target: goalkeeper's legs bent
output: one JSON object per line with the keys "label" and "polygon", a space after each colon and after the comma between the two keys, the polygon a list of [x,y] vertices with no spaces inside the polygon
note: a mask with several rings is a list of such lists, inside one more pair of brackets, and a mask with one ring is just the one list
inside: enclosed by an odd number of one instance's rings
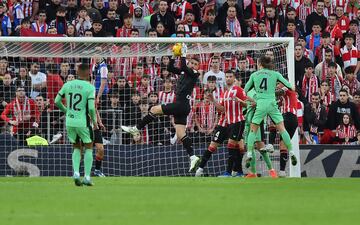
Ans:
{"label": "goalkeeper's legs bent", "polygon": [[160,105],[155,106],[151,107],[150,111],[149,111],[148,115],[147,115],[143,118],[142,119],[136,126],[138,130],[142,130],[146,125],[150,123],[154,120],[155,120],[157,115],[163,115],[162,106]]}

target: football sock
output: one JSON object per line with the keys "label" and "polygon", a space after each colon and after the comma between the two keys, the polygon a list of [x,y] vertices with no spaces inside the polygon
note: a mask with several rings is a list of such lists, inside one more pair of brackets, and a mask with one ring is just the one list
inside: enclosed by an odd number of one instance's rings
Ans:
{"label": "football sock", "polygon": [[204,168],[206,165],[209,159],[211,158],[212,152],[208,150],[206,150],[203,155],[201,159],[201,161],[199,165],[200,168]]}
{"label": "football sock", "polygon": [[280,171],[285,171],[286,165],[288,158],[288,152],[285,150],[281,150],[280,153]]}
{"label": "football sock", "polygon": [[155,120],[156,116],[150,112],[149,111],[148,115],[147,115],[138,123],[136,127],[137,127],[138,130],[142,130],[145,126],[154,120]]}
{"label": "football sock", "polygon": [[254,145],[256,137],[256,134],[252,131],[250,131],[248,136],[247,145],[247,150],[249,151],[253,151],[254,149]]}
{"label": "football sock", "polygon": [[95,169],[97,170],[101,170],[102,161],[103,160],[98,157],[96,157],[95,160]]}
{"label": "football sock", "polygon": [[80,174],[79,173],[80,165],[81,157],[81,153],[80,149],[76,148],[74,148],[72,155],[72,161],[73,169],[74,173]]}
{"label": "football sock", "polygon": [[251,152],[251,156],[252,158],[250,162],[250,169],[251,173],[256,174],[256,155],[255,150],[252,150]]}
{"label": "football sock", "polygon": [[237,152],[238,154],[237,158],[238,160],[238,165],[239,163],[238,167],[239,166],[236,171],[240,173],[243,173],[242,166],[242,161],[244,154],[244,153],[239,151]]}
{"label": "football sock", "polygon": [[291,139],[288,132],[285,130],[279,134],[281,135],[283,141],[287,148],[289,152],[293,150],[292,149]]}
{"label": "football sock", "polygon": [[230,175],[233,169],[234,164],[233,161],[232,157],[230,157],[230,152],[229,155],[227,162],[227,166],[226,173],[227,171]]}
{"label": "football sock", "polygon": [[93,161],[93,156],[92,151],[94,150],[90,149],[86,149],[85,152],[84,157],[84,161],[85,177],[90,177]]}
{"label": "football sock", "polygon": [[265,151],[260,151],[260,153],[262,156],[265,162],[268,169],[269,170],[273,169],[272,167],[272,163],[269,156],[269,153]]}
{"label": "football sock", "polygon": [[230,174],[231,172],[232,171],[238,171],[239,167],[238,158],[238,150],[235,146],[235,148],[232,148],[228,146],[229,155],[231,160],[233,164],[233,168],[230,168]]}
{"label": "football sock", "polygon": [[181,140],[183,144],[183,147],[186,149],[186,153],[187,152],[189,156],[193,156],[194,155],[194,151],[192,146],[192,142],[190,138],[186,135],[181,139]]}

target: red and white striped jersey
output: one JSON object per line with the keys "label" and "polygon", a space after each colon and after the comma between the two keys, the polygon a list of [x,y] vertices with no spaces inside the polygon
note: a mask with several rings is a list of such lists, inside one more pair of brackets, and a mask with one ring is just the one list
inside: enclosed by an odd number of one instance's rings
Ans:
{"label": "red and white striped jersey", "polygon": [[338,127],[336,129],[336,136],[341,139],[348,138],[350,139],[356,137],[356,133],[357,131],[354,125],[347,125],[349,126],[342,125],[338,125]]}
{"label": "red and white striped jersey", "polygon": [[196,119],[199,123],[201,128],[204,129],[211,129],[215,127],[216,120],[217,116],[215,105],[212,103],[207,103],[203,101],[200,101],[196,106]]}
{"label": "red and white striped jersey", "polygon": [[244,101],[248,98],[247,97],[244,91],[241,87],[236,86],[232,86],[232,87],[225,91],[224,96],[220,103],[222,105],[225,107],[225,116],[228,123],[229,124],[231,124],[239,122],[245,120],[245,118],[242,112],[243,112],[242,106],[241,106],[240,102],[235,99],[235,97],[236,97]]}
{"label": "red and white striped jersey", "polygon": [[326,106],[327,110],[331,104],[335,101],[335,97],[334,94],[330,91],[326,93],[319,93],[321,94],[321,98],[322,104]]}
{"label": "red and white striped jersey", "polygon": [[298,123],[299,125],[303,124],[304,107],[304,105],[301,101],[297,99],[297,114],[296,114],[298,119]]}
{"label": "red and white striped jersey", "polygon": [[304,25],[306,24],[306,20],[307,16],[308,16],[314,11],[314,7],[313,4],[307,5],[304,4],[306,3],[302,3],[297,9],[297,14],[299,18],[303,23]]}
{"label": "red and white striped jersey", "polygon": [[33,1],[34,0],[23,0],[21,4],[21,5],[24,15],[25,19],[26,17],[30,17],[32,16],[32,12],[33,6],[32,7]]}
{"label": "red and white striped jersey", "polygon": [[280,97],[280,110],[282,114],[290,112],[291,113],[295,115],[297,115],[297,108],[298,100],[296,96],[296,92],[292,91],[287,89],[284,95]]}
{"label": "red and white striped jersey", "polygon": [[142,85],[138,85],[140,86],[137,86],[137,90],[139,93],[141,97],[147,97],[150,93],[154,91],[154,88],[150,85],[146,86],[148,87]]}
{"label": "red and white striped jersey", "polygon": [[158,95],[159,103],[161,104],[165,104],[174,103],[176,99],[175,94],[175,92],[173,91],[168,92],[162,91],[160,91]]}
{"label": "red and white striped jersey", "polygon": [[[221,89],[217,87],[213,92],[213,97],[215,101],[219,103],[221,102],[223,97],[224,97],[224,91]],[[225,113],[219,112],[218,113],[219,120],[217,125],[224,127],[227,126],[226,118],[225,117]]]}
{"label": "red and white striped jersey", "polygon": [[233,56],[229,59],[222,59],[221,65],[222,71],[232,70],[233,69],[237,68],[237,62],[238,62],[236,57]]}

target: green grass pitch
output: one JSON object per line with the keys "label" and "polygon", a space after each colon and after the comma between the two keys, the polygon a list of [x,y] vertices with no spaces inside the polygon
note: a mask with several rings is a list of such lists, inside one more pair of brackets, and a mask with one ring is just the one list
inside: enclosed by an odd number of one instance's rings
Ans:
{"label": "green grass pitch", "polygon": [[212,224],[217,225],[258,224],[277,225],[286,224],[290,225],[303,224],[327,225],[334,224],[358,224],[360,220],[360,179],[274,179],[260,178],[248,180],[243,178],[181,178],[161,177],[155,178],[133,177],[126,177],[94,179],[95,187],[75,187],[71,178],[57,177],[50,178],[0,178],[0,225],[112,225],[116,224],[127,225],[193,225]]}

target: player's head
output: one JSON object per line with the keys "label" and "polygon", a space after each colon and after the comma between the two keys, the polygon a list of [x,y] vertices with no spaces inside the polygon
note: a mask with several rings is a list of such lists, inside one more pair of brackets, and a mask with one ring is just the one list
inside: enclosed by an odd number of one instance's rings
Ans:
{"label": "player's head", "polygon": [[343,87],[339,92],[339,99],[342,104],[348,103],[347,102],[349,97],[348,95],[348,91]]}
{"label": "player's head", "polygon": [[78,65],[78,75],[80,79],[85,80],[89,80],[90,69],[88,64],[81,63],[83,64]]}
{"label": "player's head", "polygon": [[274,63],[272,59],[269,57],[265,55],[264,55],[259,58],[258,57],[257,63],[258,69],[264,69],[262,68],[269,69],[273,69],[273,63]]}
{"label": "player's head", "polygon": [[188,67],[191,69],[196,70],[198,70],[200,66],[200,61],[198,57],[194,56],[190,59]]}
{"label": "player's head", "polygon": [[227,86],[231,86],[235,83],[236,79],[234,71],[230,70],[227,70],[225,73],[225,78]]}

